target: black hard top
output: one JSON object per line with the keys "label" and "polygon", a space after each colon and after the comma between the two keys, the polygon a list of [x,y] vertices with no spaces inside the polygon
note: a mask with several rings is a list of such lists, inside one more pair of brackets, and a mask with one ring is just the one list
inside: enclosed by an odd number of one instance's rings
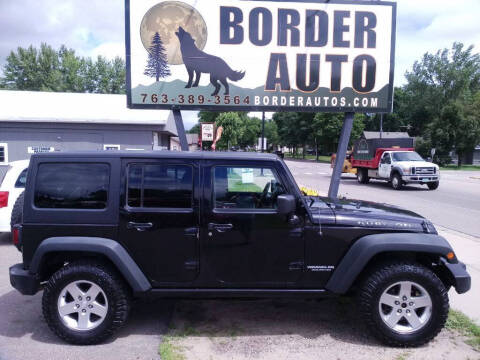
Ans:
{"label": "black hard top", "polygon": [[170,151],[163,150],[161,151],[98,151],[68,152],[70,151],[61,152],[41,153],[32,155],[32,159],[37,159],[65,157],[100,158],[152,158],[175,159],[205,159],[209,160],[214,159],[243,160],[268,161],[275,161],[280,159],[277,155],[267,153],[245,152],[220,152],[202,151],[192,152]]}

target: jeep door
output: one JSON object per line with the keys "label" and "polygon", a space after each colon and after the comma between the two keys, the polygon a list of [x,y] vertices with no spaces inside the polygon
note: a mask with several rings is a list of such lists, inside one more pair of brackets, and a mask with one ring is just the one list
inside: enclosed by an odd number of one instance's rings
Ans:
{"label": "jeep door", "polygon": [[277,210],[276,198],[282,194],[294,194],[288,186],[288,180],[279,175],[284,173],[275,169],[275,162],[227,162],[211,161],[203,168],[204,180],[204,199],[202,227],[205,231],[202,235],[203,249],[206,249],[202,262],[207,268],[214,286],[270,288],[292,286],[298,281],[302,273],[304,257],[303,218],[300,214],[281,215]]}
{"label": "jeep door", "polygon": [[133,159],[123,161],[124,182],[120,213],[120,231],[119,238],[154,286],[160,286],[164,283],[171,283],[187,284],[195,279],[198,273],[198,223],[199,219],[198,194],[195,189],[198,184],[199,172],[198,167],[194,160],[174,159]]}

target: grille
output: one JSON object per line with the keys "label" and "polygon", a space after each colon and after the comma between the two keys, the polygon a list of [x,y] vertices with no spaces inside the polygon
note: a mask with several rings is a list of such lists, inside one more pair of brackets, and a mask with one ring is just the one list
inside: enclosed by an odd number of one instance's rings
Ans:
{"label": "grille", "polygon": [[435,174],[435,168],[433,167],[419,167],[415,168],[415,174],[418,175],[431,175]]}

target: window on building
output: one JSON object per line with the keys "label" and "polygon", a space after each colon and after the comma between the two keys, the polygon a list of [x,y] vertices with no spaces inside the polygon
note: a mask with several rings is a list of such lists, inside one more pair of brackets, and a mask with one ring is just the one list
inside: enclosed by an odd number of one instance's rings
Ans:
{"label": "window on building", "polygon": [[221,166],[214,169],[214,189],[215,207],[226,209],[231,208],[250,209],[272,209],[276,208],[276,202],[278,195],[285,193],[285,189],[271,168],[255,168],[229,167]]}
{"label": "window on building", "polygon": [[34,197],[35,206],[39,208],[91,209],[103,209],[107,207],[108,190],[110,179],[110,168],[108,164],[96,163],[47,163],[39,165],[36,181],[36,187]]}
{"label": "window on building", "polygon": [[108,151],[111,150],[120,150],[120,145],[106,144],[103,147],[103,149]]}
{"label": "window on building", "polygon": [[156,208],[192,208],[193,182],[192,167],[187,165],[138,164],[131,164],[128,168],[128,187],[127,204],[131,207]]}
{"label": "window on building", "polygon": [[0,143],[0,164],[4,164],[8,163],[8,145],[5,143]]}

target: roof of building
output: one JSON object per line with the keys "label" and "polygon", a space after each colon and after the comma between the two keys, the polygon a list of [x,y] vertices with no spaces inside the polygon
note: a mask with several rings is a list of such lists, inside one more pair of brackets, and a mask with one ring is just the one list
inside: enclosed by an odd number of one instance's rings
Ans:
{"label": "roof of building", "polygon": [[170,110],[133,110],[127,108],[126,95],[75,93],[65,93],[0,90],[0,122],[41,122],[64,123],[128,124],[149,125],[166,125],[170,114]]}
{"label": "roof of building", "polygon": [[161,150],[162,151],[98,151],[70,152],[68,151],[62,152],[40,153],[32,155],[31,159],[37,158],[66,157],[93,158],[97,157],[106,158],[116,158],[120,157],[125,158],[174,158],[179,159],[183,158],[188,159],[211,159],[244,160],[276,160],[280,159],[277,155],[268,153],[243,152],[199,151],[189,152]]}
{"label": "roof of building", "polygon": [[409,134],[406,132],[382,132],[382,136],[380,138],[380,132],[366,131],[363,132],[363,137],[368,140],[369,139],[375,139],[382,138],[387,139],[406,138],[410,138]]}
{"label": "roof of building", "polygon": [[[198,144],[199,136],[198,134],[186,134],[187,140],[188,145],[193,145]],[[179,142],[179,138],[177,137],[172,137],[171,139],[175,141]]]}

